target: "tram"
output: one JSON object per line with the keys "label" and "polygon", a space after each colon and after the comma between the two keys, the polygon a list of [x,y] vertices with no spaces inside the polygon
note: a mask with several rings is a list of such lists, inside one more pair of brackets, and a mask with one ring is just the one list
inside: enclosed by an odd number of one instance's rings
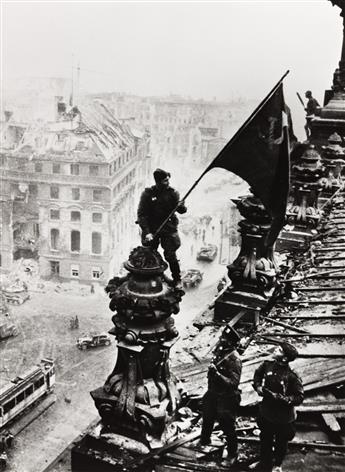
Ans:
{"label": "tram", "polygon": [[16,417],[40,398],[52,391],[55,381],[55,368],[53,359],[46,358],[41,360],[40,364],[33,367],[27,371],[22,375],[18,376],[2,387],[0,389],[0,429]]}

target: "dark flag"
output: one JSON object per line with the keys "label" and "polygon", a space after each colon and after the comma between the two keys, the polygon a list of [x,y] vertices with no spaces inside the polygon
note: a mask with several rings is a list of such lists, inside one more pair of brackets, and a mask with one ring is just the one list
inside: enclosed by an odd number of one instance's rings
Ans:
{"label": "dark flag", "polygon": [[284,224],[289,186],[289,131],[287,111],[284,101],[282,81],[280,82],[263,102],[257,108],[251,116],[207,168],[204,174],[210,170],[217,167],[223,168],[232,172],[239,176],[249,183],[253,192],[261,201],[272,217],[272,223],[270,231],[266,239],[265,245],[272,245],[278,236],[280,231]]}
{"label": "dark flag", "polygon": [[[183,202],[193,190],[207,172],[213,168],[220,167],[235,173],[249,183],[253,192],[262,202],[266,209],[272,217],[272,222],[270,230],[264,242],[265,246],[272,246],[284,224],[289,186],[289,135],[293,141],[297,139],[293,135],[291,116],[289,110],[284,101],[282,80],[289,72],[288,70],[277,84],[232,138],[191,187],[181,200]],[[155,236],[159,233],[177,208],[175,207],[156,231]]]}

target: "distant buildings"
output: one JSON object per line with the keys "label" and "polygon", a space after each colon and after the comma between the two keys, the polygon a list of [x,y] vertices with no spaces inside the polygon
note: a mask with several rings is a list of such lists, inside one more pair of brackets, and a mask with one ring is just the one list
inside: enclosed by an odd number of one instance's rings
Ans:
{"label": "distant buildings", "polygon": [[148,134],[136,130],[125,123],[120,123],[104,104],[99,101],[93,101],[71,109],[61,99],[56,104],[56,121],[25,125],[16,122],[7,114],[7,121],[1,123],[1,151],[0,155],[1,185],[0,195],[1,205],[1,269],[9,269],[13,258],[26,257],[38,257],[42,277],[58,276],[63,279],[74,279],[82,281],[105,281],[120,269],[132,245],[139,241],[138,228],[135,224],[137,204],[140,192],[151,176],[151,161],[149,157],[150,140]]}
{"label": "distant buildings", "polygon": [[178,96],[160,97],[142,97],[111,93],[99,95],[119,119],[137,124],[147,130],[151,136],[151,152],[156,164],[163,166],[168,161],[178,161],[186,166],[205,165],[211,161],[246,117],[242,115],[248,109],[242,101],[222,102],[214,100],[210,101],[187,99]]}

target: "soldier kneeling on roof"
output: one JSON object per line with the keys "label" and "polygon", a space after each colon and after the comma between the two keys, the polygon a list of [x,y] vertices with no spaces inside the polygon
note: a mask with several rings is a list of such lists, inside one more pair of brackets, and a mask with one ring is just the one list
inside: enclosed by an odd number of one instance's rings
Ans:
{"label": "soldier kneeling on roof", "polygon": [[232,465],[236,462],[237,458],[238,443],[236,434],[235,423],[237,413],[241,398],[240,395],[239,385],[242,367],[242,363],[237,348],[240,338],[236,331],[230,327],[226,327],[223,332],[214,352],[214,357],[208,371],[208,389],[203,399],[203,419],[200,445],[205,446],[209,444],[215,421],[218,422],[226,437],[228,454],[227,461],[228,465]]}
{"label": "soldier kneeling on roof", "polygon": [[282,463],[287,451],[288,441],[292,440],[295,435],[295,425],[296,414],[294,406],[301,404],[304,398],[304,392],[301,380],[297,374],[290,368],[289,363],[298,357],[298,350],[288,342],[281,342],[276,348],[272,354],[273,360],[264,361],[255,372],[253,385],[258,395],[262,397],[262,401],[259,406],[259,411],[257,422],[260,429],[260,461],[251,465],[249,469],[265,472],[271,472],[273,467],[273,472],[282,472]]}

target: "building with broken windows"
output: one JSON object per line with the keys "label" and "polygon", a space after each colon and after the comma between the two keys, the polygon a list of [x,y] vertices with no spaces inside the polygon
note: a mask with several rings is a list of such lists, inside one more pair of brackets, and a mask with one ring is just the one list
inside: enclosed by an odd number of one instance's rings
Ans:
{"label": "building with broken windows", "polygon": [[246,119],[247,108],[241,100],[234,101],[198,100],[172,95],[165,97],[143,97],[112,93],[104,94],[100,96],[118,118],[126,122],[135,123],[150,132],[151,138],[151,153],[156,160],[156,164],[163,167],[167,159],[183,164],[187,167],[205,163],[205,155],[209,159],[213,158],[215,154],[221,147],[219,143],[224,144],[238,127],[238,123]]}
{"label": "building with broken windows", "polygon": [[23,129],[10,118],[1,124],[1,196],[2,216],[1,253],[2,269],[9,269],[13,260],[22,257],[35,257],[39,259],[40,272],[43,277],[58,276],[63,279],[75,279],[86,282],[107,280],[110,275],[118,272],[132,245],[139,241],[138,228],[135,224],[136,203],[145,184],[151,177],[151,163],[149,157],[149,138],[147,134],[138,132],[119,122],[101,101],[92,101],[71,109],[60,98],[57,102],[56,121],[31,124]]}

